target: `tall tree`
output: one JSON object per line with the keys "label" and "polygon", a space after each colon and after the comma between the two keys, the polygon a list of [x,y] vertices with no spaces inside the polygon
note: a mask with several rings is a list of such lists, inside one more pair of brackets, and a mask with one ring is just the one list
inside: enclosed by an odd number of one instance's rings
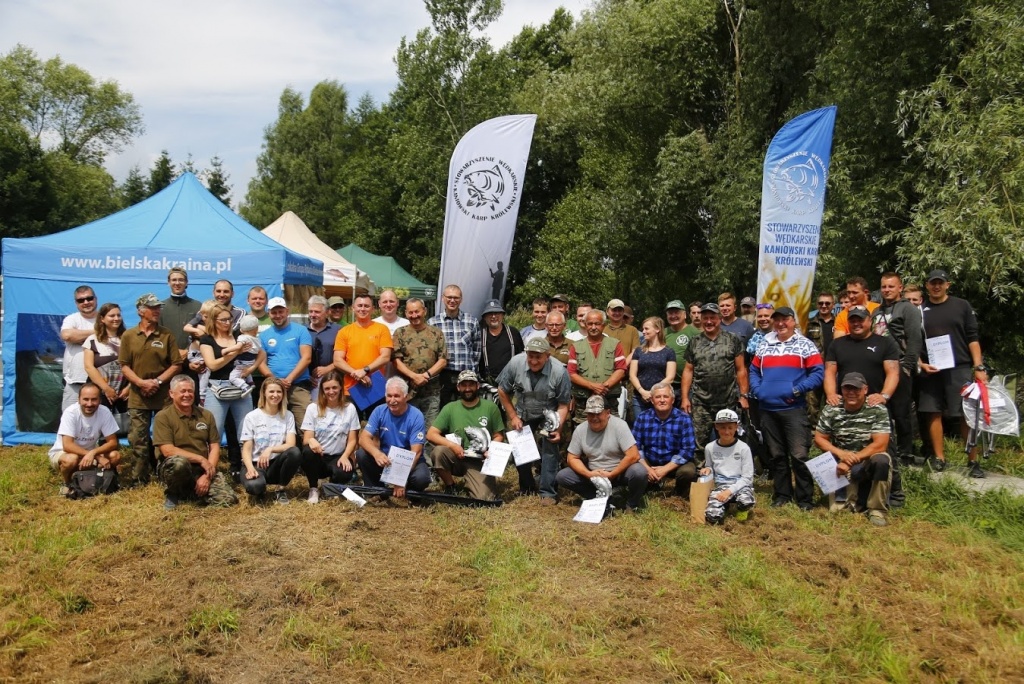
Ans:
{"label": "tall tree", "polygon": [[170,185],[174,181],[178,174],[167,150],[165,149],[154,163],[150,171],[147,186],[148,195],[151,196]]}
{"label": "tall tree", "polygon": [[53,139],[53,148],[75,162],[101,164],[108,153],[118,151],[134,137],[143,132],[141,113],[131,94],[124,91],[113,81],[96,81],[89,73],[74,65],[65,63],[58,56],[42,62],[30,48],[18,45],[0,59],[0,111],[3,117],[20,121],[37,141],[46,146]]}
{"label": "tall tree", "polygon": [[224,171],[223,162],[219,156],[214,156],[211,160],[211,168],[204,174],[207,189],[225,204],[230,207],[231,197],[230,198],[231,187],[228,183],[229,175]]}
{"label": "tall tree", "polygon": [[134,165],[129,171],[124,181],[120,187],[120,193],[122,198],[123,206],[127,207],[132,206],[145,199],[149,196],[146,181],[143,176],[138,165]]}

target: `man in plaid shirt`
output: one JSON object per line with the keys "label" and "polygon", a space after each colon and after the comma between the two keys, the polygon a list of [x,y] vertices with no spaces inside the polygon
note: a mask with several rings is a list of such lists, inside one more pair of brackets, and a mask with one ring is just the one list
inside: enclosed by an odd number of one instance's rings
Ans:
{"label": "man in plaid shirt", "polygon": [[697,480],[697,468],[693,459],[696,446],[693,425],[690,416],[675,406],[675,394],[671,384],[662,382],[652,386],[651,399],[653,407],[641,413],[637,418],[632,429],[640,455],[640,463],[647,469],[649,488],[658,487],[662,481],[675,477],[675,493],[688,499],[691,483]]}
{"label": "man in plaid shirt", "polygon": [[481,353],[481,331],[479,321],[465,312],[460,311],[462,292],[460,287],[450,283],[444,288],[442,301],[444,312],[430,318],[428,324],[441,330],[444,336],[448,353],[448,362],[441,374],[440,406],[444,406],[458,398],[457,379],[460,372],[464,370],[477,370]]}

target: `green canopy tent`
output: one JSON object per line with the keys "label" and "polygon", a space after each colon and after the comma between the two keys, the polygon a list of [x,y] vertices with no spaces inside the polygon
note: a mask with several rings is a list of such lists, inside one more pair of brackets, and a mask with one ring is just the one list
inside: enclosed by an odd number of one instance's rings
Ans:
{"label": "green canopy tent", "polygon": [[375,284],[378,293],[384,289],[391,289],[395,291],[400,300],[404,300],[410,297],[417,297],[430,301],[436,298],[436,287],[422,283],[398,264],[395,259],[389,256],[379,256],[366,251],[353,242],[335,251],[350,262],[358,264],[360,269],[366,272]]}

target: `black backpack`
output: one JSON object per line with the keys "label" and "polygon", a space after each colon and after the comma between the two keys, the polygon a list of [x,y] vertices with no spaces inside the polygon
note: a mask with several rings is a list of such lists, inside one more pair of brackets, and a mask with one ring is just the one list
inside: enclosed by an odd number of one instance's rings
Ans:
{"label": "black backpack", "polygon": [[93,468],[75,471],[68,487],[67,498],[74,500],[91,497],[101,494],[110,494],[116,492],[119,488],[117,470],[111,469],[104,470]]}

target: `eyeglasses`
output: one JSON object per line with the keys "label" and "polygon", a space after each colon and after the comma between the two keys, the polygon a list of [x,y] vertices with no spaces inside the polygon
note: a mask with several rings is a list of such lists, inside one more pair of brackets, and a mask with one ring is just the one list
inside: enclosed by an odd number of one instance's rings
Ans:
{"label": "eyeglasses", "polygon": [[458,296],[444,296],[444,299],[450,301],[461,301],[462,297]]}
{"label": "eyeglasses", "polygon": [[95,296],[84,296],[86,297],[76,298],[75,301],[80,304],[93,301],[95,300]]}
{"label": "eyeglasses", "polygon": [[223,323],[231,323],[233,318],[229,317],[227,318],[218,318],[217,317],[216,322]]}

